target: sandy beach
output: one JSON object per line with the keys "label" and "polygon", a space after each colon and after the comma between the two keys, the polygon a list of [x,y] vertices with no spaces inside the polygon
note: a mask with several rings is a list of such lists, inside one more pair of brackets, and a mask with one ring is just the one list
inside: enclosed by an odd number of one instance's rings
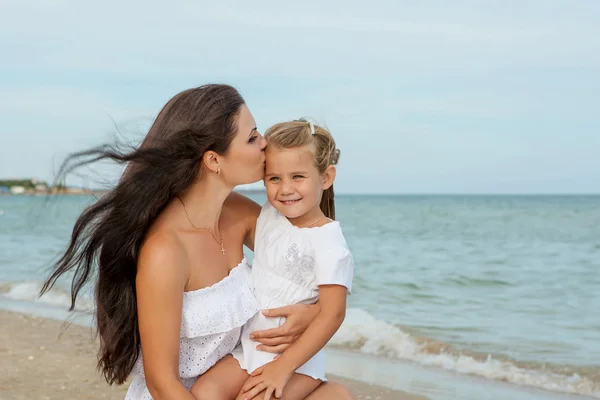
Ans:
{"label": "sandy beach", "polygon": [[[36,399],[123,399],[128,385],[110,387],[96,370],[96,343],[92,329],[77,325],[67,325],[59,321],[0,310],[0,400],[25,399],[31,400]],[[359,399],[382,400],[422,400],[426,398],[356,381],[331,376],[328,378],[345,383]]]}

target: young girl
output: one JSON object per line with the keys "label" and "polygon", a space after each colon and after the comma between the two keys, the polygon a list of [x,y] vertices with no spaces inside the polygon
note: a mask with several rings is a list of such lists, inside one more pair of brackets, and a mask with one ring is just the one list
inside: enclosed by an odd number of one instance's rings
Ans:
{"label": "young girl", "polygon": [[257,222],[254,247],[255,255],[252,271],[254,293],[262,309],[300,303],[312,304],[320,300],[321,312],[300,338],[288,349],[274,360],[272,354],[258,350],[251,336],[252,332],[276,327],[285,322],[267,318],[258,312],[243,328],[241,344],[233,353],[236,363],[229,359],[222,360],[196,382],[191,391],[197,399],[222,398],[214,382],[222,382],[224,376],[230,379],[228,385],[238,385],[241,389],[239,399],[251,399],[263,391],[265,400],[275,397],[288,400],[305,399],[325,378],[325,356],[322,349],[338,329],[345,318],[346,297],[351,288],[353,276],[353,259],[342,233],[339,223],[334,221],[335,215],[333,184],[336,174],[336,166],[340,154],[330,133],[325,129],[304,120],[276,124],[264,134],[267,141],[265,182],[268,201],[263,208]]}

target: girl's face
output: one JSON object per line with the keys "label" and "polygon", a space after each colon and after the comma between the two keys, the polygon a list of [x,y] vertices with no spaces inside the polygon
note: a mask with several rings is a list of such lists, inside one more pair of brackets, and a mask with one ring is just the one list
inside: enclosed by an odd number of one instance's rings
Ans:
{"label": "girl's face", "polygon": [[320,203],[323,191],[333,184],[324,175],[319,172],[315,164],[314,145],[309,145],[291,149],[282,149],[272,146],[266,149],[266,161],[265,182],[268,201],[297,226],[302,226],[321,216]]}

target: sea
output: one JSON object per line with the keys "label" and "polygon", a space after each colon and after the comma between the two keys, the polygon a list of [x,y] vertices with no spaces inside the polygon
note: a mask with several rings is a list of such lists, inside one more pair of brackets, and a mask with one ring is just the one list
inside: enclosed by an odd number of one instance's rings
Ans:
{"label": "sea", "polygon": [[[600,196],[400,195],[395,196],[337,195],[336,201],[337,216],[355,259],[354,292],[349,296],[346,320],[327,347],[333,358],[333,372],[394,388],[420,393],[434,400],[481,398],[499,399],[600,398]],[[51,264],[65,247],[75,220],[84,207],[94,201],[93,196],[0,196],[0,308],[58,318],[65,318],[69,303],[68,285],[64,282],[40,299],[37,294]],[[88,310],[93,303],[85,296],[77,306],[79,310]],[[250,197],[260,203],[266,201],[263,193],[250,193]],[[476,395],[469,392],[474,386],[479,388]]]}

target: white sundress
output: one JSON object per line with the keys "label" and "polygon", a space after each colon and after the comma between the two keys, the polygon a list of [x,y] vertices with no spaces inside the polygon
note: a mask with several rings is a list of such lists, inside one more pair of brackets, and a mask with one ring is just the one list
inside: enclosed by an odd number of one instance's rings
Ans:
{"label": "white sundress", "polygon": [[[229,275],[219,282],[209,287],[184,293],[180,339],[179,373],[185,387],[189,390],[196,379],[232,351],[239,342],[242,325],[259,310],[259,306],[252,292],[249,266],[244,258],[240,264],[230,271]],[[148,400],[152,399],[147,387],[143,370],[143,362],[141,354],[132,372],[135,376],[126,395],[126,400]]]}
{"label": "white sundress", "polygon": [[[270,204],[266,203],[263,207],[257,222],[255,238],[255,255],[251,273],[255,296],[262,310],[300,303],[311,304],[317,302],[319,295],[318,286],[329,284],[342,285],[351,291],[354,267],[352,255],[346,243],[339,223],[334,221],[320,227],[310,228],[299,228],[292,225],[286,217]],[[252,332],[277,327],[284,323],[284,318],[267,318],[258,313],[243,327],[240,346],[232,353],[242,368],[251,373],[258,368],[273,360],[273,354],[257,350],[258,343],[248,338]],[[295,372],[325,381],[325,354],[322,350]]]}

